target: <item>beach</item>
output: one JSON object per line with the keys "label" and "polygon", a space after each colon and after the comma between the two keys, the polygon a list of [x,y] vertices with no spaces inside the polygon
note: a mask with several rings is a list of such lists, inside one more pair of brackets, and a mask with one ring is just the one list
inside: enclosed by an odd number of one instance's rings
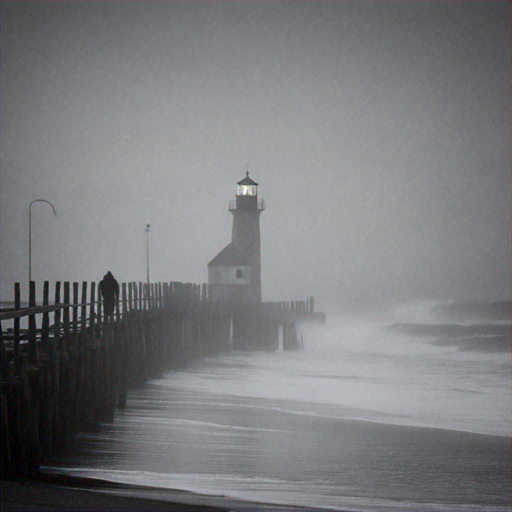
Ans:
{"label": "beach", "polygon": [[228,510],[227,508],[203,505],[194,501],[187,493],[177,493],[176,500],[172,502],[155,499],[120,496],[115,494],[116,489],[122,490],[124,486],[118,485],[108,487],[115,493],[106,492],[105,488],[96,482],[74,479],[56,481],[50,482],[43,478],[26,481],[2,481],[2,510],[6,512],[11,511],[50,511],[54,510],[71,511],[133,511],[137,510],[154,511],[174,510],[179,511],[219,511]]}
{"label": "beach", "polygon": [[30,480],[20,481],[6,480],[2,481],[2,511],[7,512],[70,511],[126,511],[219,512],[239,510],[244,511],[273,511],[300,510],[307,512],[321,509],[301,507],[289,507],[272,504],[254,503],[217,496],[210,496],[178,490],[162,490],[148,487],[120,484],[92,479],[60,476],[41,475]]}
{"label": "beach", "polygon": [[[132,460],[123,471],[113,469],[105,473],[110,480],[101,480],[97,454],[91,461],[90,454],[98,453],[98,441],[83,440],[75,450],[89,453],[87,467],[96,469],[60,468],[58,473],[43,467],[44,473],[28,481],[2,481],[2,511],[40,511],[53,510],[84,511],[149,510],[162,511],[307,510],[390,511],[394,510],[423,511],[435,508],[445,511],[506,511],[510,505],[510,438],[436,429],[388,425],[376,422],[343,420],[278,411],[263,415],[253,407],[244,414],[229,405],[216,404],[207,411],[212,422],[237,423],[241,429],[246,429],[243,439],[247,447],[245,455],[231,458],[231,471],[238,474],[231,479],[207,480],[213,470],[226,475],[228,461],[218,456],[224,440],[218,439],[213,447],[215,433],[210,426],[187,425],[182,431],[173,433],[177,475],[170,466],[167,484],[162,484],[162,475],[151,465],[159,462],[154,452],[149,457],[147,442],[129,440]],[[147,453],[144,465],[150,471],[130,471],[127,467],[140,468],[140,453]],[[77,452],[58,459],[63,463],[76,458]],[[199,464],[203,466],[203,475],[189,473]],[[194,482],[204,493],[186,490]],[[189,457],[181,461],[180,446]],[[144,480],[154,485],[128,484]],[[260,478],[243,476],[251,472]],[[258,425],[259,431],[247,425]],[[214,408],[219,416],[214,418]],[[189,406],[189,414],[195,414]],[[256,451],[253,443],[259,443]]]}
{"label": "beach", "polygon": [[[166,372],[128,393],[126,410],[117,410],[113,419],[74,436],[66,449],[47,457],[41,467],[42,479],[25,483],[7,482],[2,498],[4,510],[188,510],[176,507],[208,507],[215,510],[301,510],[376,511],[511,512],[510,353],[492,350],[460,351],[456,345],[430,343],[441,335],[449,342],[445,327],[422,327],[420,334],[382,328],[382,322],[347,318],[331,321],[328,330],[309,333],[305,350],[298,352],[250,353],[234,352],[197,361],[179,370]],[[464,334],[464,344],[469,336],[481,336],[480,328]]]}
{"label": "beach", "polygon": [[489,435],[444,429],[416,427],[336,417],[334,408],[293,403],[280,400],[265,400],[200,394],[166,388],[167,404],[159,401],[158,393],[152,388],[153,401],[146,395],[141,403],[131,397],[131,408],[116,417],[113,423],[103,425],[99,431],[78,435],[72,450],[55,457],[42,470],[51,477],[62,475],[90,482],[108,479],[111,483],[101,491],[170,502],[232,509],[235,504],[272,503],[283,507],[340,510],[430,510],[434,507],[446,511],[471,510],[504,511],[510,508],[510,437]]}

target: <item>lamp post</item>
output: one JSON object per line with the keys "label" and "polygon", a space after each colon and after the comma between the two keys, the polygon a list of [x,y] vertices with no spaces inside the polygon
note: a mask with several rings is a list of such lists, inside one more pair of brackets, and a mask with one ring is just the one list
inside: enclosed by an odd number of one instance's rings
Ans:
{"label": "lamp post", "polygon": [[145,230],[147,237],[147,282],[148,290],[149,292],[150,276],[149,255],[149,241],[150,223],[146,224]]}
{"label": "lamp post", "polygon": [[37,202],[43,202],[49,204],[52,208],[53,212],[56,217],[56,212],[55,208],[52,203],[44,199],[37,199],[33,201],[32,201],[29,206],[29,283],[32,279],[31,271],[32,261],[32,245],[31,241],[32,235],[32,230],[31,223],[32,225],[31,214],[31,209],[33,204]]}

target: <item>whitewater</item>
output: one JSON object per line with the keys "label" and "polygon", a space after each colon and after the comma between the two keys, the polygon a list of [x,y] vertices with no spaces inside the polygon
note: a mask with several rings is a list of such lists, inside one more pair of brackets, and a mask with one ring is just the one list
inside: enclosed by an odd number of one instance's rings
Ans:
{"label": "whitewater", "polygon": [[[510,510],[511,350],[488,349],[499,335],[506,337],[511,324],[508,318],[473,318],[469,315],[449,321],[432,313],[435,303],[415,303],[374,315],[347,315],[331,310],[326,326],[306,325],[301,327],[305,349],[297,352],[234,352],[198,361],[183,370],[168,372],[129,393],[127,410],[117,412],[113,422],[101,425],[98,431],[78,435],[71,450],[48,461],[44,470],[158,488],[162,490],[177,489],[260,502],[343,510]],[[448,325],[456,334],[439,338],[436,329]],[[458,334],[463,325],[464,339]]]}

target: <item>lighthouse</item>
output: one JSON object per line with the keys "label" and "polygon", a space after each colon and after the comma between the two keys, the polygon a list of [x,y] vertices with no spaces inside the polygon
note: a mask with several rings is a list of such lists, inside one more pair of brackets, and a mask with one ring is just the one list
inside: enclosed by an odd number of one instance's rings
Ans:
{"label": "lighthouse", "polygon": [[249,177],[248,170],[246,176],[237,183],[237,191],[235,199],[229,202],[229,210],[233,216],[231,242],[208,263],[208,280],[210,285],[222,285],[231,287],[238,292],[238,297],[260,303],[262,299],[261,286],[261,254],[260,231],[260,215],[264,208],[264,201],[258,198],[257,191],[258,183]]}

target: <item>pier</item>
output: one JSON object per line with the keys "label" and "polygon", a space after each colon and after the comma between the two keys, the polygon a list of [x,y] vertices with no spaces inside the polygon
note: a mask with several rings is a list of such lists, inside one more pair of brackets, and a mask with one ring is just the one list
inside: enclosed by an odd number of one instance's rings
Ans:
{"label": "pier", "polygon": [[49,282],[43,282],[42,297],[37,301],[35,282],[30,281],[28,293],[28,303],[22,305],[20,284],[15,284],[13,305],[0,311],[2,346],[1,386],[2,392],[2,477],[18,477],[35,473],[45,458],[76,432],[97,428],[100,423],[112,420],[116,409],[126,407],[127,391],[167,370],[183,368],[191,361],[233,350],[301,350],[303,341],[296,327],[301,322],[325,322],[325,315],[314,311],[314,299],[290,302],[252,302],[239,299],[228,286],[185,283],[121,283],[120,296],[113,315],[106,319],[96,283],[56,282],[51,300]]}

